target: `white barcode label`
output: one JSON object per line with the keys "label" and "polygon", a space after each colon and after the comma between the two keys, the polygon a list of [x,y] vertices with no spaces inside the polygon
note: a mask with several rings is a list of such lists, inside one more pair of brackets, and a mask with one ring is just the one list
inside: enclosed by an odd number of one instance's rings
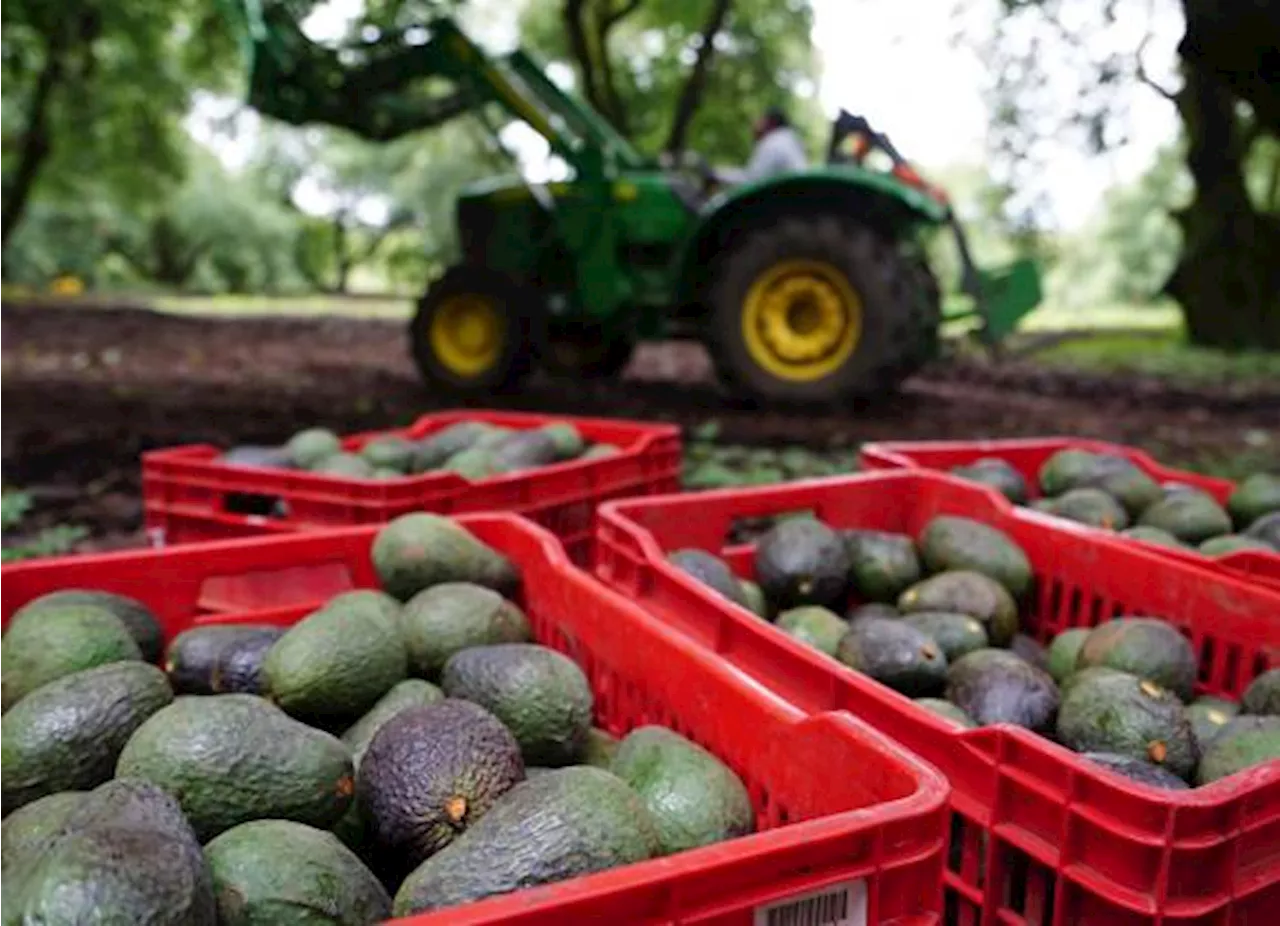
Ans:
{"label": "white barcode label", "polygon": [[757,907],[754,912],[754,926],[867,926],[867,894],[865,881],[859,880],[841,883]]}

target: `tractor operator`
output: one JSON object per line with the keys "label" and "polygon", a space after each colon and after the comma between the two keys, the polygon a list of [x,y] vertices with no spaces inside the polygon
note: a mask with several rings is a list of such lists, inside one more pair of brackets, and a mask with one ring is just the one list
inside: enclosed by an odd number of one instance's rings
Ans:
{"label": "tractor operator", "polygon": [[787,115],[778,107],[770,107],[756,123],[754,130],[756,143],[745,172],[745,181],[756,181],[775,174],[803,170],[808,167],[808,160],[801,138],[791,125]]}

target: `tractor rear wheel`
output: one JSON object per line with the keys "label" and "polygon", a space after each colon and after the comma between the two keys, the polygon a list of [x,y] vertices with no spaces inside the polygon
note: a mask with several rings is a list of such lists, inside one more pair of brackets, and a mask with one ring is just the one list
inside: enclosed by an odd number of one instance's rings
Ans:
{"label": "tractor rear wheel", "polygon": [[459,392],[486,393],[518,385],[532,370],[539,312],[515,284],[494,271],[460,265],[450,269],[423,295],[410,326],[411,355],[426,383]]}
{"label": "tractor rear wheel", "polygon": [[558,331],[553,328],[548,334],[540,356],[541,367],[554,376],[591,379],[616,377],[629,363],[634,350],[634,342],[626,335],[615,335],[610,339],[597,327],[578,324]]}
{"label": "tractor rear wheel", "polygon": [[766,400],[804,403],[837,401],[892,389],[918,361],[926,341],[920,326],[928,324],[928,277],[920,274],[898,243],[842,217],[821,215],[810,217],[787,217],[744,231],[739,244],[719,259],[708,294],[707,344],[720,376],[729,386]]}

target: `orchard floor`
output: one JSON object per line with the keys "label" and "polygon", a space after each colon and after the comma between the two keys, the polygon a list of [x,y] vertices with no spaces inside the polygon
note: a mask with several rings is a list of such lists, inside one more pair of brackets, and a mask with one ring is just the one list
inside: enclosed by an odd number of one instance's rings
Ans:
{"label": "orchard floor", "polygon": [[[139,452],[192,441],[220,444],[277,442],[302,426],[318,424],[346,432],[406,423],[422,412],[466,405],[455,396],[428,392],[420,383],[406,353],[402,323],[334,318],[214,318],[168,315],[137,309],[5,305],[2,313],[4,486],[21,487],[35,496],[31,526],[61,522],[86,524],[103,547],[140,542]],[[581,383],[537,379],[518,393],[488,398],[482,405],[522,410],[667,420],[691,428],[718,421],[718,440],[742,444],[848,448],[866,440],[1027,436],[1061,433],[1104,438],[1142,446],[1171,464],[1228,472],[1280,456],[1280,383],[1234,388],[1229,384],[1191,390],[1144,378],[1046,372],[1028,358],[993,363],[954,357],[938,361],[892,398],[845,408],[801,413],[762,409],[728,397],[716,387],[706,356],[697,345],[671,343],[642,347],[620,381]]]}

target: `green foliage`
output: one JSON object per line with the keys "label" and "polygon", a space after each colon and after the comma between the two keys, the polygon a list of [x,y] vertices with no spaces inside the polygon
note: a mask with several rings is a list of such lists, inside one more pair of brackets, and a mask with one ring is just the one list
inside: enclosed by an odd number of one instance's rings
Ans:
{"label": "green foliage", "polygon": [[33,501],[29,493],[19,490],[4,490],[0,495],[0,523],[6,535],[6,544],[0,551],[0,562],[8,563],[28,559],[65,554],[72,551],[75,545],[88,536],[88,529],[77,525],[57,525],[39,530],[33,535],[23,535],[13,540],[12,533],[19,528],[32,507]]}
{"label": "green foliage", "polygon": [[1069,340],[1036,352],[1036,362],[1046,366],[1099,373],[1140,374],[1189,388],[1208,385],[1224,385],[1241,388],[1263,387],[1280,381],[1280,354],[1262,351],[1234,353],[1185,344],[1180,331],[1162,333],[1128,334],[1124,332],[1094,335],[1077,340]]}

